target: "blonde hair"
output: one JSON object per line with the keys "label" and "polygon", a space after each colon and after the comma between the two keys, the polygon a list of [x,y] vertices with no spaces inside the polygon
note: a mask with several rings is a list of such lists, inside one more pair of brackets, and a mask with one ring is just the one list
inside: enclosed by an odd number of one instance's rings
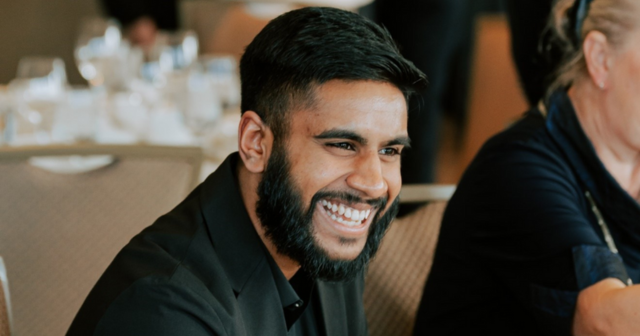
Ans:
{"label": "blonde hair", "polygon": [[627,32],[635,28],[639,13],[638,8],[640,1],[636,0],[594,0],[591,4],[587,15],[581,28],[581,34],[576,39],[575,34],[574,20],[570,17],[574,11],[572,9],[576,4],[577,0],[556,0],[547,27],[551,34],[551,42],[557,46],[561,54],[561,61],[552,75],[546,93],[547,98],[556,90],[569,87],[574,81],[587,74],[585,57],[582,46],[585,36],[591,31],[595,30],[604,34],[613,46],[619,46],[624,43]]}

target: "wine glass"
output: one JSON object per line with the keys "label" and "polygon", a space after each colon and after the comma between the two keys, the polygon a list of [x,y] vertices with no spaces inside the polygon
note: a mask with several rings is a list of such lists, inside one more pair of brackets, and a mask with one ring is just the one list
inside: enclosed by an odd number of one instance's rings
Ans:
{"label": "wine glass", "polygon": [[199,45],[197,35],[192,31],[179,31],[174,33],[162,33],[157,36],[155,43],[147,57],[147,62],[144,67],[144,76],[161,94],[161,101],[150,108],[153,114],[155,110],[161,110],[168,106],[178,110],[189,124],[190,120],[217,113],[215,97],[207,96],[211,90],[208,81],[201,78],[202,71],[194,69],[198,56]]}
{"label": "wine glass", "polygon": [[[197,36],[194,31],[181,31],[173,33],[160,33],[156,38],[155,43],[146,56],[145,63],[142,69],[142,74],[143,78],[152,83],[157,87],[163,88],[171,81],[183,82],[186,77],[187,71],[198,58],[199,44]],[[185,83],[176,83],[181,86]]]}
{"label": "wine glass", "polygon": [[166,72],[183,70],[188,68],[197,60],[199,48],[198,38],[195,32],[188,30],[186,31],[180,31],[161,36],[158,40],[159,41],[161,50],[159,59],[162,70]]}
{"label": "wine glass", "polygon": [[232,110],[240,105],[240,82],[237,61],[232,55],[210,55],[201,57],[199,61],[203,66],[212,83],[214,90],[219,96],[225,110]]}
{"label": "wine glass", "polygon": [[113,67],[114,60],[118,58],[118,54],[121,49],[122,36],[120,28],[115,21],[101,18],[89,18],[83,20],[81,27],[79,36],[77,40],[74,54],[80,74],[94,87],[102,87],[105,83],[105,77],[109,75]]}
{"label": "wine glass", "polygon": [[44,57],[24,57],[19,62],[17,74],[17,78],[10,83],[9,88],[20,116],[30,127],[22,132],[34,135],[37,143],[46,143],[51,142],[51,132],[58,110],[65,99],[67,80],[64,61],[58,58]]}

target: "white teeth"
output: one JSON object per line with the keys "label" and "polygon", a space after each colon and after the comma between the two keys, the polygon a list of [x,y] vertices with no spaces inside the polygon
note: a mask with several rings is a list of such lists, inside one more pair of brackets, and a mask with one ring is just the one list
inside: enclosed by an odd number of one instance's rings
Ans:
{"label": "white teeth", "polygon": [[345,206],[342,204],[336,203],[334,204],[326,200],[322,200],[321,203],[326,209],[328,215],[334,220],[342,224],[349,226],[354,226],[361,225],[363,221],[369,217],[371,210],[358,210]]}

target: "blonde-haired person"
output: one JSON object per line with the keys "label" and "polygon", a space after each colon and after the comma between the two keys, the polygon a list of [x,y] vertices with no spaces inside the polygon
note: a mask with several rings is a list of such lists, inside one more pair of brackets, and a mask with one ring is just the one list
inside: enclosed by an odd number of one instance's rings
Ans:
{"label": "blonde-haired person", "polygon": [[563,55],[544,103],[528,112],[517,124],[488,141],[467,170],[445,213],[432,271],[427,282],[416,322],[415,335],[640,335],[640,287],[632,284],[640,281],[640,107],[640,0],[561,0],[554,4],[550,26]]}

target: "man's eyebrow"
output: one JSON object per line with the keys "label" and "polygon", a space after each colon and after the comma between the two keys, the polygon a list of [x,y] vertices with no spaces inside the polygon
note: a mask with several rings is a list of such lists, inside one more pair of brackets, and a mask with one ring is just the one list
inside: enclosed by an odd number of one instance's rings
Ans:
{"label": "man's eyebrow", "polygon": [[357,133],[353,131],[341,129],[331,129],[323,132],[313,137],[316,139],[346,139],[354,141],[362,145],[367,145],[367,140],[363,137]]}
{"label": "man's eyebrow", "polygon": [[[354,141],[362,145],[366,145],[368,141],[363,137],[357,133],[353,131],[341,129],[331,129],[323,132],[318,135],[314,136],[315,139],[346,139]],[[406,148],[411,148],[411,142],[409,137],[405,136],[400,136],[385,143],[384,147],[385,146],[403,145]]]}
{"label": "man's eyebrow", "polygon": [[411,148],[411,144],[410,146],[411,141],[409,137],[405,136],[400,136],[402,137],[398,137],[386,143],[385,146],[403,145],[406,148],[404,149],[408,149]]}

